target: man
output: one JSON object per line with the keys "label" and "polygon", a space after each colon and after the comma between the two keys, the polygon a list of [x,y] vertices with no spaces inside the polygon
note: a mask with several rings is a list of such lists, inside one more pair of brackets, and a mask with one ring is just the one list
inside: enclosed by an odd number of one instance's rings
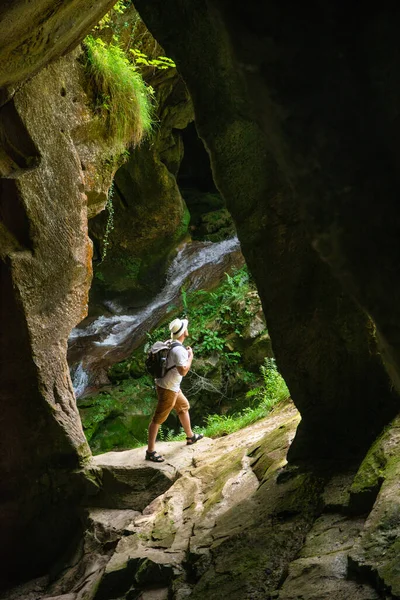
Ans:
{"label": "man", "polygon": [[164,458],[155,451],[155,442],[160,425],[166,420],[172,409],[176,411],[186,435],[187,445],[193,444],[202,438],[203,434],[196,434],[192,432],[189,412],[190,404],[180,389],[182,378],[189,372],[193,358],[193,352],[190,346],[184,347],[183,342],[188,336],[188,319],[177,319],[168,324],[172,340],[180,343],[169,351],[166,367],[166,372],[164,377],[155,380],[158,399],[158,403],[148,430],[148,445],[145,458],[153,462],[163,462]]}

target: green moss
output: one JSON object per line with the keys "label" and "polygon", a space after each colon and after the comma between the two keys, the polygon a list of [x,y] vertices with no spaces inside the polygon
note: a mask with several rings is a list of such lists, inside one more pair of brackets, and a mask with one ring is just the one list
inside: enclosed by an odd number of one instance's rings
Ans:
{"label": "green moss", "polygon": [[81,466],[85,466],[90,463],[91,459],[91,456],[90,449],[87,442],[84,442],[77,447],[77,452],[79,457],[79,461]]}
{"label": "green moss", "polygon": [[95,275],[94,273],[95,278],[102,282],[106,281],[105,280],[104,274],[98,269],[100,268],[95,268]]}
{"label": "green moss", "polygon": [[379,438],[372,446],[368,452],[359,469],[350,488],[350,492],[352,495],[359,494],[379,486],[382,480],[386,463],[386,459],[383,451],[381,438]]}
{"label": "green moss", "polygon": [[126,287],[126,279],[129,278],[131,287],[134,287],[135,281],[137,284],[143,261],[141,258],[137,258],[124,255],[113,256],[111,253],[107,253],[103,262],[95,267],[95,277],[103,283],[114,282],[113,287],[114,290],[124,290]]}
{"label": "green moss", "polygon": [[[222,494],[224,486],[229,479],[241,471],[242,467],[243,449],[238,449],[223,457],[216,463],[207,466],[197,472],[196,477],[202,478],[206,477],[213,485],[213,486],[204,504],[204,509],[203,516],[213,508],[213,506],[222,500]],[[218,472],[218,478],[214,479],[215,472]],[[206,487],[202,489],[207,493],[207,489]]]}
{"label": "green moss", "polygon": [[215,242],[230,238],[235,234],[235,228],[230,213],[224,208],[219,210],[213,211],[206,214],[201,217],[201,222],[196,232],[196,237]]}
{"label": "green moss", "polygon": [[185,205],[182,217],[180,226],[177,228],[174,234],[174,240],[173,238],[174,243],[175,243],[181,240],[187,233],[190,221],[191,216],[189,211],[186,205]]}

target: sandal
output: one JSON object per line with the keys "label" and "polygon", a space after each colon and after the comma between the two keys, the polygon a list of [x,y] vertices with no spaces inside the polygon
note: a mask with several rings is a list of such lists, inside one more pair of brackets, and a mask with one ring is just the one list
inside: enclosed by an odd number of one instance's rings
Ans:
{"label": "sandal", "polygon": [[164,462],[165,459],[155,451],[150,452],[146,450],[146,453],[145,460],[147,460],[158,463]]}
{"label": "sandal", "polygon": [[203,434],[197,434],[195,433],[192,437],[186,438],[187,442],[187,445],[191,445],[195,443],[204,437]]}

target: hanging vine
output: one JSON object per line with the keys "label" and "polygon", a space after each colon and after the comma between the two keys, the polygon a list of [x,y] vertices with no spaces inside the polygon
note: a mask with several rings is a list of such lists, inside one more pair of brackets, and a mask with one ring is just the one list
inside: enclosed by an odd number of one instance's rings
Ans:
{"label": "hanging vine", "polygon": [[102,255],[100,265],[106,257],[108,248],[110,244],[110,235],[114,228],[114,208],[113,204],[114,190],[114,180],[109,189],[107,201],[106,206],[107,214],[107,220],[105,232],[103,240],[103,244]]}

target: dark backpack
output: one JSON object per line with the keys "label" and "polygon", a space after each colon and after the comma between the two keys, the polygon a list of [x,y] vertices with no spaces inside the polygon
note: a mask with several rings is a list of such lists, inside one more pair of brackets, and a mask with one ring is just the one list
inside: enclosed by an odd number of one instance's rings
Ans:
{"label": "dark backpack", "polygon": [[152,345],[145,361],[145,365],[147,370],[150,375],[156,378],[161,378],[165,376],[168,371],[175,367],[175,365],[167,369],[166,366],[169,353],[174,347],[181,345],[180,342],[172,342],[170,339],[165,342],[159,341]]}

